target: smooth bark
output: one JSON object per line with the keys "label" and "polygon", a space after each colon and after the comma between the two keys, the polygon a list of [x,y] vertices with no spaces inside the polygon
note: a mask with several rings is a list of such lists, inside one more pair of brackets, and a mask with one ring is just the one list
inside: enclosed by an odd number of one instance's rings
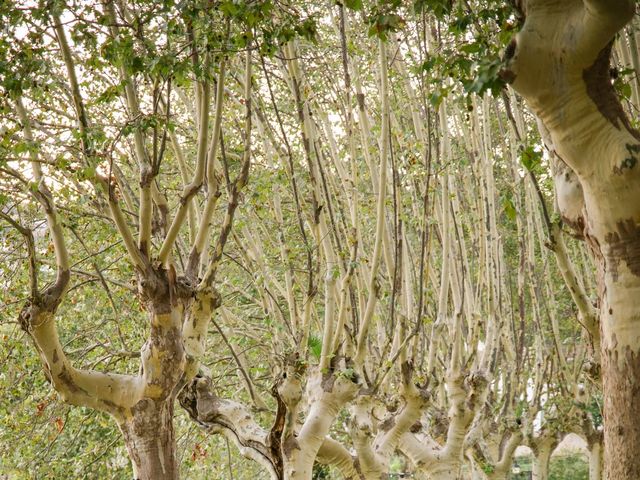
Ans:
{"label": "smooth bark", "polygon": [[612,480],[640,479],[640,397],[637,393],[640,388],[640,311],[636,301],[640,293],[640,134],[632,128],[612,87],[609,70],[609,61],[614,35],[633,17],[635,2],[623,0],[609,1],[564,1],[530,0],[520,4],[526,19],[523,28],[514,40],[504,75],[524,97],[549,132],[553,151],[574,173],[583,193],[584,207],[576,217],[566,219],[587,242],[597,266],[601,335],[601,355],[604,390],[604,412],[605,478]]}
{"label": "smooth bark", "polygon": [[593,442],[589,447],[589,480],[601,480],[603,473],[603,447],[601,442]]}

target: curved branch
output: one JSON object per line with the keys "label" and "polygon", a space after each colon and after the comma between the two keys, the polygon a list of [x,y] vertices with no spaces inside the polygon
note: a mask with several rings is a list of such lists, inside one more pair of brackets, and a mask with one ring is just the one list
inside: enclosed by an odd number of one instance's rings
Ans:
{"label": "curved branch", "polygon": [[[89,120],[80,89],[73,58],[61,21],[58,15],[52,12],[52,18],[57,39],[68,76],[77,119],[79,126],[84,157],[86,162],[91,164],[95,155],[89,137]],[[127,251],[133,264],[139,269],[143,270],[145,266],[144,260],[140,254],[130,229],[120,208],[118,200],[113,191],[115,187],[105,180],[97,176],[91,179],[96,185],[101,184],[104,192],[108,192],[108,201],[112,217],[119,232],[123,239]]]}
{"label": "curved branch", "polygon": [[368,297],[367,303],[358,334],[355,365],[363,365],[368,331],[372,320],[377,300],[377,276],[382,254],[382,245],[385,223],[385,205],[387,181],[387,168],[389,141],[389,123],[390,113],[388,87],[388,70],[386,48],[386,44],[380,39],[379,44],[379,64],[381,75],[381,85],[380,94],[382,105],[382,120],[380,160],[380,170],[376,216],[376,230],[370,270]]}
{"label": "curved branch", "polygon": [[228,202],[227,209],[216,244],[213,251],[199,288],[210,287],[213,285],[218,266],[223,254],[225,245],[232,228],[233,224],[234,215],[238,205],[241,191],[247,185],[251,160],[251,133],[252,129],[251,84],[251,52],[249,49],[246,54],[245,63],[245,111],[244,146],[243,144],[244,153],[240,172],[230,189],[230,197]]}
{"label": "curved branch", "polygon": [[365,479],[363,475],[357,461],[341,443],[329,437],[326,437],[320,448],[316,459],[319,463],[333,466],[339,470],[345,480]]}
{"label": "curved branch", "polygon": [[[55,322],[55,313],[68,288],[70,277],[70,264],[61,223],[58,216],[53,198],[46,185],[40,163],[36,160],[38,155],[34,149],[30,149],[31,164],[38,187],[34,195],[45,211],[56,258],[57,273],[56,282],[42,292],[33,291],[34,284],[32,279],[32,296],[20,315],[20,322],[23,328],[32,338],[40,355],[46,375],[58,393],[69,403],[95,408],[109,413],[117,417],[123,415],[123,409],[132,406],[137,401],[140,388],[136,377],[103,373],[87,370],[74,369],[67,358],[60,343]],[[26,141],[32,144],[33,140],[29,118],[19,97],[16,102],[17,110],[22,123]]]}
{"label": "curved branch", "polygon": [[[159,261],[164,263],[168,258],[179,231],[187,216],[192,200],[203,184],[207,159],[209,120],[210,88],[209,81],[205,80],[198,84],[200,90],[198,111],[200,112],[196,169],[190,183],[184,187],[180,201],[180,205],[163,243],[158,256]],[[220,123],[222,104],[218,97],[215,116],[216,122],[214,129],[220,130]],[[218,78],[218,94],[220,90],[220,85],[224,85],[225,63],[224,57],[220,64],[220,72]],[[210,57],[208,53],[205,58],[204,71],[208,72],[210,65]],[[214,133],[214,138],[218,134]]]}

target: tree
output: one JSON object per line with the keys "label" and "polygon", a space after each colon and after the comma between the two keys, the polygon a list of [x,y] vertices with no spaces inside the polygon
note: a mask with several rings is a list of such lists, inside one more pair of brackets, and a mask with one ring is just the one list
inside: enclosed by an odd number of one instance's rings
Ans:
{"label": "tree", "polygon": [[[535,121],[500,77],[500,53],[516,28],[514,13],[504,2],[397,2],[276,5],[270,1],[170,2],[134,1],[82,6],[55,2],[39,7],[2,6],[9,27],[0,47],[5,51],[0,172],[3,258],[7,258],[7,313],[16,310],[23,294],[29,299],[19,315],[21,327],[33,338],[48,380],[65,401],[107,413],[117,421],[137,478],[192,478],[212,472],[231,477],[238,452],[274,479],[305,480],[327,476],[366,479],[410,471],[418,478],[459,479],[471,468],[477,478],[505,478],[520,442],[536,450],[536,473],[545,479],[550,454],[562,435],[576,430],[589,440],[594,480],[600,458],[598,312],[589,299],[595,289],[589,261],[550,207],[556,182],[559,210],[567,223],[576,208],[576,171],[543,128],[543,139],[554,148],[545,154]],[[509,64],[501,74],[530,99],[519,78],[534,82],[519,43],[541,11],[522,3],[526,27],[507,50]],[[55,415],[52,426],[63,436],[88,410],[74,409],[67,422]],[[8,328],[11,357],[30,355]],[[205,448],[224,435],[229,459]],[[123,455],[106,444],[101,453],[114,462]],[[26,396],[27,387],[20,384],[7,406]],[[85,422],[109,430],[104,415]],[[52,399],[24,407],[45,412]],[[626,263],[611,260],[621,279]],[[240,477],[257,475],[245,462]],[[181,455],[177,437],[193,454]],[[18,377],[14,367],[3,387]],[[636,83],[628,92],[638,100]]]}
{"label": "tree", "polygon": [[[197,9],[176,19],[165,5],[159,16],[173,25],[174,31],[158,30],[143,18],[154,10],[136,11],[107,0],[99,9],[87,8],[80,13],[74,40],[84,46],[80,53],[72,51],[62,20],[64,5],[54,3],[31,10],[37,28],[50,21],[64,67],[66,83],[56,85],[54,93],[23,76],[33,64],[19,65],[5,72],[4,87],[18,116],[11,119],[22,131],[22,143],[29,156],[33,177],[28,179],[22,166],[3,165],[3,174],[32,193],[46,216],[52,251],[55,255],[55,281],[45,288],[40,288],[40,268],[31,231],[3,211],[2,217],[25,236],[29,259],[31,296],[19,315],[21,326],[31,337],[40,356],[47,379],[66,402],[106,412],[115,419],[123,435],[136,479],[179,478],[173,422],[175,396],[198,371],[207,324],[220,299],[214,287],[216,273],[233,221],[240,193],[247,181],[251,155],[251,56],[247,53],[244,71],[245,124],[242,136],[244,154],[234,179],[227,178],[228,205],[215,243],[208,258],[204,258],[216,204],[223,187],[220,168],[214,164],[219,146],[226,60],[221,56],[218,68],[215,123],[209,131],[212,45],[202,30],[212,17],[199,18]],[[148,313],[148,337],[140,352],[140,367],[138,375],[126,375],[74,367],[66,355],[56,327],[56,313],[70,287],[72,267],[65,230],[74,230],[61,216],[55,198],[64,186],[76,184],[81,194],[91,195],[97,211],[113,221],[135,276],[140,307]],[[168,140],[173,143],[178,158],[181,147],[171,125],[171,97],[176,65],[171,65],[171,42],[177,33],[190,36],[198,114],[197,155],[191,179],[186,178],[173,219],[169,215],[170,205],[157,184]],[[96,123],[82,91],[92,87],[80,81],[76,57],[85,54],[93,64],[88,69],[115,76],[116,83],[103,101],[110,104],[119,92],[124,100],[122,115],[107,116],[109,121],[122,122],[113,143],[107,142],[109,124]],[[60,87],[67,87],[74,110],[61,113],[63,123],[75,117],[75,125],[63,125],[64,131],[72,131],[75,154],[60,153],[62,145],[44,146],[48,137],[34,135],[32,115],[55,106]],[[137,200],[130,196],[127,167],[112,159],[122,137],[132,140],[132,158],[136,160],[139,186]],[[175,245],[197,194],[205,184],[207,191],[202,215],[191,215],[191,246],[188,252]],[[28,39],[34,42],[43,58],[33,61],[57,68],[46,54],[51,46],[39,31]],[[48,155],[54,156],[53,168],[65,163],[76,177],[62,174],[52,182],[45,173]],[[8,7],[7,12],[14,25],[24,26],[21,10]],[[105,65],[95,56],[99,41],[108,60]],[[164,51],[156,51],[154,41],[164,42]],[[199,58],[200,44],[205,44],[202,63]],[[22,99],[27,92],[32,93],[28,104]],[[96,267],[101,282],[107,287],[101,271]],[[94,31],[88,26],[93,19],[97,25]],[[137,229],[137,240],[132,230],[132,221]],[[177,250],[182,256],[179,261],[173,256]],[[145,63],[150,70],[142,74]]]}
{"label": "tree", "polygon": [[[635,393],[639,379],[638,360],[639,345],[635,326],[638,316],[632,300],[640,285],[637,250],[639,214],[635,206],[638,193],[636,168],[639,135],[630,125],[611,84],[609,73],[609,60],[614,36],[633,17],[635,4],[627,1],[542,2],[535,1],[517,2],[526,20],[509,51],[511,57],[505,74],[517,91],[523,95],[548,132],[548,146],[567,170],[557,183],[558,201],[566,221],[586,240],[597,266],[600,321],[602,336],[601,356],[604,387],[604,412],[605,478],[636,478],[640,473],[640,461],[634,453],[640,445],[640,430],[636,424],[640,404]],[[581,193],[567,198],[562,197],[577,191]]]}

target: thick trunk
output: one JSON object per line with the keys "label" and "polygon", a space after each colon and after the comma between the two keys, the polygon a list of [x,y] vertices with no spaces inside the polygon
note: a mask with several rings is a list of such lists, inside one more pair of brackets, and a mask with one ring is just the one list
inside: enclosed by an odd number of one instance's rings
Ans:
{"label": "thick trunk", "polygon": [[177,480],[179,476],[179,467],[176,457],[176,443],[172,419],[173,415],[173,399],[160,401],[156,401],[149,399],[143,399],[131,409],[132,416],[119,425],[124,437],[125,442],[132,464],[135,480]]}
{"label": "thick trunk", "polygon": [[612,86],[609,65],[610,54],[615,34],[634,16],[636,5],[632,0],[586,0],[579,2],[528,0],[519,3],[526,17],[525,25],[509,48],[506,77],[526,99],[550,133],[551,146],[559,158],[573,170],[582,190],[584,204],[568,222],[587,242],[597,263],[601,332],[601,367],[604,390],[604,459],[605,477],[609,480],[636,480],[640,477],[640,310],[637,305],[640,289],[640,134],[632,128]]}
{"label": "thick trunk", "polygon": [[461,462],[445,462],[441,463],[438,463],[434,468],[429,470],[426,477],[430,480],[462,480],[461,469]]}
{"label": "thick trunk", "polygon": [[338,411],[335,405],[328,402],[317,402],[311,408],[307,420],[303,426],[297,438],[290,438],[286,440],[283,446],[284,460],[284,480],[311,480],[312,476],[313,468],[318,452]]}
{"label": "thick trunk", "polygon": [[601,442],[595,442],[589,446],[589,480],[601,480],[603,471],[603,450]]}
{"label": "thick trunk", "polygon": [[545,446],[542,446],[535,454],[533,460],[533,480],[548,480],[549,476],[549,466],[552,449]]}
{"label": "thick trunk", "polygon": [[486,472],[479,466],[474,466],[472,473],[471,480],[508,480],[512,462],[508,462],[508,466],[499,467],[501,468],[494,467],[493,471]]}
{"label": "thick trunk", "polygon": [[626,225],[621,225],[615,240],[603,248],[605,259],[602,287],[601,323],[603,335],[602,356],[602,372],[604,388],[604,451],[606,478],[611,480],[640,478],[640,379],[640,353],[637,348],[640,341],[640,311],[637,306],[637,300],[640,295],[640,228],[630,223]]}
{"label": "thick trunk", "polygon": [[150,312],[150,335],[141,352],[142,373],[138,378],[143,383],[144,392],[141,399],[131,407],[128,407],[117,417],[132,464],[135,480],[150,480],[155,479],[174,480],[179,478],[179,467],[176,457],[176,444],[173,423],[175,392],[184,370],[185,362],[181,328],[183,321],[183,309],[174,305],[175,285],[172,281],[164,278],[165,272],[161,270],[144,278],[147,286],[144,292],[150,299],[146,306]]}
{"label": "thick trunk", "polygon": [[486,480],[487,476],[482,470],[478,468],[474,468],[472,471],[471,480]]}
{"label": "thick trunk", "polygon": [[316,454],[311,447],[306,449],[297,451],[295,455],[292,457],[290,462],[285,462],[284,480],[311,480],[315,461]]}

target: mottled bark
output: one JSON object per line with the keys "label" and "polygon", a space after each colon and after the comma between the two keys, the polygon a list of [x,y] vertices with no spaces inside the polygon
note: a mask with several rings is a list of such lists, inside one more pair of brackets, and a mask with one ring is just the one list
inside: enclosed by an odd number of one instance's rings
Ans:
{"label": "mottled bark", "polygon": [[[340,443],[323,434],[332,420],[329,415],[336,410],[334,406],[329,412],[322,409],[326,402],[311,410],[298,436],[287,434],[282,442],[285,420],[292,417],[285,411],[292,406],[291,397],[287,397],[287,393],[297,388],[292,385],[280,386],[280,392],[285,395],[287,402],[276,396],[279,405],[274,422],[270,430],[265,430],[256,423],[247,408],[240,403],[217,397],[212,391],[210,379],[198,376],[186,386],[179,396],[181,405],[195,421],[211,433],[221,433],[234,443],[242,455],[256,462],[265,468],[274,480],[311,478],[314,462],[331,465],[341,473],[345,480],[366,480],[373,478],[363,473],[357,459]],[[351,396],[354,389],[347,385],[347,389],[336,389],[336,396],[341,392]],[[293,403],[300,400],[295,398]],[[337,401],[344,400],[338,397]]]}
{"label": "mottled bark", "polygon": [[602,374],[604,389],[604,412],[605,478],[612,480],[628,480],[640,478],[640,367],[640,310],[636,302],[640,295],[640,136],[631,126],[614,91],[609,74],[609,59],[614,35],[633,17],[635,3],[627,0],[605,1],[601,0],[571,1],[528,0],[522,4],[526,21],[516,40],[508,67],[514,88],[522,94],[548,131],[553,150],[575,174],[577,184],[573,191],[582,190],[584,204],[573,227],[580,228],[596,262],[600,308]]}
{"label": "mottled bark", "polygon": [[132,464],[135,480],[171,480],[179,478],[179,467],[176,456],[176,444],[173,423],[174,400],[172,399],[156,401],[149,399],[140,400],[134,407],[130,409],[131,418],[119,423]]}
{"label": "mottled bark", "polygon": [[508,480],[509,472],[509,470],[497,470],[495,471],[490,473],[486,475],[487,480]]}
{"label": "mottled bark", "polygon": [[[512,466],[515,451],[522,441],[523,437],[520,431],[512,432],[506,431],[501,434],[490,432],[484,432],[482,445],[478,444],[470,450],[475,475],[479,478],[490,480],[507,480]],[[485,468],[480,468],[482,464]],[[470,440],[468,436],[467,441]]]}
{"label": "mottled bark", "polygon": [[486,399],[487,385],[487,380],[481,372],[471,372],[464,376],[457,372],[449,372],[447,380],[448,394],[451,403],[448,414],[449,422],[446,435],[446,443],[442,446],[431,440],[421,441],[412,431],[404,433],[399,441],[399,448],[413,463],[418,471],[426,473],[427,478],[447,480],[456,480],[460,478],[466,437],[472,422],[477,412]]}
{"label": "mottled bark", "polygon": [[431,480],[463,480],[461,472],[462,460],[458,461],[448,461],[438,462],[436,467],[428,471],[427,478]]}

